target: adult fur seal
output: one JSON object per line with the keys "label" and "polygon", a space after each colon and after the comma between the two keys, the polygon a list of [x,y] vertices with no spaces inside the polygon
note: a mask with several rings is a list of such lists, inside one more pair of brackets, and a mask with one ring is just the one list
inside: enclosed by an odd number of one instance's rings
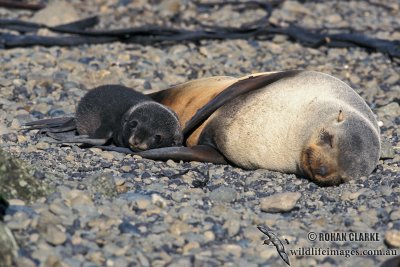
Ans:
{"label": "adult fur seal", "polygon": [[[154,101],[149,97],[130,88],[118,85],[104,85],[90,90],[80,101],[76,110],[75,118],[59,118],[42,120],[31,122],[24,125],[31,127],[27,130],[40,129],[63,143],[73,142],[82,143],[93,145],[103,145],[111,141],[116,145],[122,147],[127,147],[135,151],[179,145],[182,143],[182,134],[179,121],[175,113],[168,108]],[[72,136],[64,132],[76,131],[80,135]]]}
{"label": "adult fur seal", "polygon": [[349,86],[335,77],[315,71],[286,71],[282,72],[255,74],[238,79],[231,77],[214,77],[191,81],[151,95],[152,98],[169,107],[176,112],[184,129],[188,147],[174,148],[164,148],[140,152],[143,157],[155,159],[195,160],[222,163],[226,161],[243,168],[250,169],[262,168],[306,176],[320,185],[333,185],[361,176],[369,175],[377,165],[380,154],[380,131],[376,120],[371,110],[362,98]]}

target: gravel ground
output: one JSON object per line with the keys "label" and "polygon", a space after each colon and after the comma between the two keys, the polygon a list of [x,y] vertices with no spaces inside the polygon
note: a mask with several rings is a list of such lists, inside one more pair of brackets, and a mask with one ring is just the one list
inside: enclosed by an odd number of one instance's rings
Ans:
{"label": "gravel ground", "polygon": [[[19,247],[16,266],[275,266],[286,266],[273,246],[261,245],[266,237],[256,229],[256,225],[268,225],[278,235],[289,240],[286,251],[310,248],[346,251],[378,250],[400,254],[400,149],[400,67],[384,55],[357,48],[348,49],[306,48],[280,35],[269,40],[202,41],[198,43],[149,46],[117,43],[66,48],[55,47],[49,48],[40,47],[2,50],[0,60],[0,149],[36,168],[33,177],[55,190],[48,196],[27,202],[12,198],[4,222],[15,236]],[[336,187],[322,188],[301,177],[264,170],[248,171],[230,166],[194,162],[188,163],[158,162],[116,153],[48,143],[50,139],[35,133],[18,131],[22,123],[40,118],[69,115],[74,112],[77,101],[93,86],[112,83],[123,84],[144,92],[157,90],[192,79],[216,75],[242,76],[255,72],[291,69],[296,68],[321,71],[334,75],[351,85],[367,102],[378,116],[387,154],[394,153],[391,158],[380,161],[376,170],[370,175]],[[155,23],[190,28],[189,21],[194,18],[210,24],[237,26],[265,16],[262,10],[236,11],[231,5],[210,10],[196,8],[194,4],[184,0],[148,1],[115,1],[95,0],[96,4],[74,0],[71,7],[50,13],[58,18],[69,15],[73,18],[99,14],[102,28],[117,28]],[[310,1],[306,3],[286,1],[272,13],[271,21],[279,24],[298,23],[304,27],[325,28],[350,27],[370,36],[391,39],[400,39],[399,3],[393,0],[385,4],[370,4],[365,1],[328,2]],[[291,266],[377,266],[392,256],[385,255],[354,256],[320,255],[295,256],[288,252]],[[378,241],[321,241],[318,233],[374,233]],[[16,18],[50,22],[44,13],[39,16],[31,12],[0,9],[0,18]],[[317,232],[317,241],[310,240],[310,232]],[[200,182],[207,182],[204,188],[194,187]]]}

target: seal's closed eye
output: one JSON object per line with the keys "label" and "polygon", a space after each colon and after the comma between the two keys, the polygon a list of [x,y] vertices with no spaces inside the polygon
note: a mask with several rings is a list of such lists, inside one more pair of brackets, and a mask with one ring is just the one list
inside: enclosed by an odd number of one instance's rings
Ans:
{"label": "seal's closed eye", "polygon": [[333,135],[332,135],[327,131],[324,129],[323,128],[320,132],[319,138],[320,136],[320,141],[324,144],[326,144],[330,146],[332,149],[333,147]]}
{"label": "seal's closed eye", "polygon": [[136,128],[138,124],[138,122],[136,121],[131,121],[129,124],[130,127],[132,128]]}
{"label": "seal's closed eye", "polygon": [[157,144],[161,142],[162,138],[161,135],[157,134],[154,136],[154,140],[156,144],[157,142]]}

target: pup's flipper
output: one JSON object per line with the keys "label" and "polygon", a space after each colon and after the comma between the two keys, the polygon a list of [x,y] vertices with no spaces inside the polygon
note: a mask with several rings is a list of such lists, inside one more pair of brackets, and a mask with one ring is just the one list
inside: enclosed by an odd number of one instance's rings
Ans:
{"label": "pup's flipper", "polygon": [[63,144],[70,143],[79,143],[91,145],[96,146],[100,146],[107,143],[109,139],[100,139],[88,138],[90,137],[86,135],[68,136],[64,136],[57,134],[51,133],[47,133],[47,135],[59,141],[57,143]]}
{"label": "pup's flipper", "polygon": [[46,135],[58,141],[67,140],[76,136],[76,131],[68,131],[64,132],[54,132],[56,133],[50,132],[46,132]]}
{"label": "pup's flipper", "polygon": [[120,153],[136,155],[138,155],[139,154],[137,153],[141,151],[134,151],[132,149],[124,147],[113,146],[109,146],[97,145],[93,147],[95,148],[99,148],[106,151],[112,151]]}
{"label": "pup's flipper", "polygon": [[211,115],[215,111],[226,103],[237,97],[241,95],[264,87],[275,82],[285,78],[294,76],[302,71],[296,70],[291,71],[287,71],[272,73],[261,74],[247,77],[242,79],[228,87],[220,93],[212,100],[205,105],[197,111],[195,115],[187,122],[183,131],[185,139],[189,137],[193,131]]}
{"label": "pup's flipper", "polygon": [[58,118],[46,119],[35,121],[29,122],[24,124],[24,126],[28,126],[28,128],[24,128],[23,130],[41,130],[41,132],[54,132],[52,133],[64,132],[74,130],[76,129],[76,123],[74,118],[72,117],[62,117]]}
{"label": "pup's flipper", "polygon": [[114,151],[128,154],[139,155],[144,158],[156,160],[166,161],[170,159],[176,161],[191,161],[208,162],[218,164],[227,164],[227,162],[223,156],[215,149],[210,146],[204,145],[200,145],[192,147],[168,147],[148,150],[139,152],[135,152],[128,148],[119,147],[101,146],[95,146],[95,147],[110,151]]}

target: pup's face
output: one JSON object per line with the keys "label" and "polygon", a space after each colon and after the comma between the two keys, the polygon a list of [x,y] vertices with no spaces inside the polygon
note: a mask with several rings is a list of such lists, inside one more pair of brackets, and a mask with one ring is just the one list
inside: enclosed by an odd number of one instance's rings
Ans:
{"label": "pup's face", "polygon": [[126,116],[123,127],[123,137],[125,145],[134,151],[141,150],[145,150],[164,147],[177,146],[181,145],[183,138],[180,125],[176,115],[165,107],[157,103],[150,102],[135,109]]}
{"label": "pup's face", "polygon": [[369,175],[377,165],[380,153],[380,146],[379,137],[368,122],[362,118],[358,118],[352,114],[340,114],[340,119],[334,118],[330,121],[328,121],[312,136],[308,146],[302,151],[301,160],[301,167],[305,175],[320,185],[336,185],[351,179]]}

